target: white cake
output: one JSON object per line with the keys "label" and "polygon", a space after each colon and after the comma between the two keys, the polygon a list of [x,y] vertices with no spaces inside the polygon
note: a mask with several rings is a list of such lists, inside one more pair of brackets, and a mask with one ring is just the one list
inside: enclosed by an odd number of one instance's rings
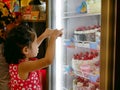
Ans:
{"label": "white cake", "polygon": [[100,31],[100,26],[96,25],[92,26],[90,26],[86,27],[88,26],[83,26],[82,28],[82,26],[77,28],[74,32],[74,38],[76,42],[95,42],[96,40],[96,33],[99,29]]}
{"label": "white cake", "polygon": [[81,71],[90,72],[90,71],[93,67],[99,60],[99,57],[98,52],[94,51],[96,52],[89,52],[91,53],[87,52],[83,54],[80,53],[79,55],[77,52],[77,55],[76,53],[72,59],[72,67],[74,71]]}
{"label": "white cake", "polygon": [[85,79],[79,77],[79,78],[74,79],[73,82],[73,90],[96,90],[95,85],[90,82],[89,80]]}

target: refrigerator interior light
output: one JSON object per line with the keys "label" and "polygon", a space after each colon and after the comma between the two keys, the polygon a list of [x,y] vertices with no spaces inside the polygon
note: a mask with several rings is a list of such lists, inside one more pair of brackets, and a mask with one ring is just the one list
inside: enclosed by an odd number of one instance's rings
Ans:
{"label": "refrigerator interior light", "polygon": [[[61,69],[62,71],[61,67],[62,69],[61,64],[62,66],[61,62],[62,64],[61,56],[62,58],[61,53],[62,48],[61,43],[61,38],[58,38],[56,41],[56,90],[62,90],[61,85],[61,80],[62,82],[61,78],[62,80],[61,73]],[[57,29],[61,29],[62,25],[61,22],[62,24],[61,19],[61,8],[62,10],[61,6],[61,2],[63,1],[59,0],[56,0],[56,27]]]}

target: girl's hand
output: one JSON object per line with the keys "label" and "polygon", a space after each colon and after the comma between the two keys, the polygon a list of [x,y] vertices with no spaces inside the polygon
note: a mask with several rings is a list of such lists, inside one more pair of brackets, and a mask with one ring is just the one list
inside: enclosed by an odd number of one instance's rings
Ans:
{"label": "girl's hand", "polygon": [[58,29],[54,30],[54,31],[51,36],[51,37],[55,37],[56,38],[62,36],[63,33],[61,28],[61,30],[56,30]]}
{"label": "girl's hand", "polygon": [[[43,34],[47,37],[52,36],[54,33],[57,37],[60,36],[62,36],[62,29],[60,30],[55,29],[51,29],[47,28]],[[60,35],[57,36],[58,33]]]}

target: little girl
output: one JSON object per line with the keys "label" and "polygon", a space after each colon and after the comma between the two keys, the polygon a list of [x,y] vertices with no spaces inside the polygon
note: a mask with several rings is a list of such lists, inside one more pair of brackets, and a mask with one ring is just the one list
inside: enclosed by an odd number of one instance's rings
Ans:
{"label": "little girl", "polygon": [[[39,35],[38,39],[34,31],[30,28],[24,25],[18,25],[9,32],[6,38],[6,40],[4,46],[4,53],[6,60],[6,61],[9,65],[9,69],[10,79],[9,86],[11,90],[42,90],[42,86],[40,78],[40,72],[39,70],[46,67],[51,64],[52,64],[54,58],[55,52],[55,42],[57,38],[58,37],[62,35],[62,31],[60,30],[54,30],[46,29],[44,33],[40,36]],[[48,47],[47,48],[46,53],[44,57],[45,58],[38,59],[33,58],[36,57],[38,53],[38,47],[45,38],[46,38],[49,37]]]}

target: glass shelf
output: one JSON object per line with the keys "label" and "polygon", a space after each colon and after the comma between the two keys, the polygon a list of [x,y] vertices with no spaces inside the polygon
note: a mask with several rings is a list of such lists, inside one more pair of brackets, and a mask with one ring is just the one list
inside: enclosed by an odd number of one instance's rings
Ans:
{"label": "glass shelf", "polygon": [[101,13],[88,13],[80,14],[72,12],[64,12],[65,16],[64,14],[63,19],[74,18],[81,17],[92,16],[101,15]]}

